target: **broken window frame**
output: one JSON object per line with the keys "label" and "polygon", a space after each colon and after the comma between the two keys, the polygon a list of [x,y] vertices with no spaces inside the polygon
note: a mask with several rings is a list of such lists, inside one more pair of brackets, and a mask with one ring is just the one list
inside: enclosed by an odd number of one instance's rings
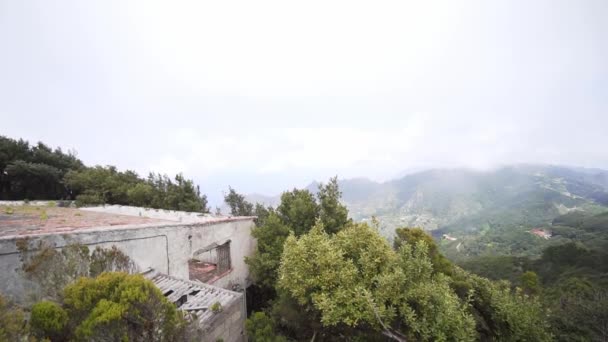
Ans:
{"label": "broken window frame", "polygon": [[[198,262],[202,262],[215,265],[215,269],[213,273],[215,277],[221,277],[225,274],[232,270],[231,254],[230,245],[232,240],[227,240],[221,243],[213,243],[193,253],[191,260],[195,260]],[[208,282],[201,279],[194,277],[193,279],[205,282]],[[210,253],[210,256],[204,257],[204,253]]]}

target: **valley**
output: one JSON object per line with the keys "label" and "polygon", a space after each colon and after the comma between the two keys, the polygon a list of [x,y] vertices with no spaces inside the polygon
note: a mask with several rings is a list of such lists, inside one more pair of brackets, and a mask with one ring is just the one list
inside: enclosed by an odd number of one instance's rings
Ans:
{"label": "valley", "polygon": [[[381,183],[362,178],[341,180],[339,183],[344,204],[348,207],[351,219],[358,222],[369,222],[374,217],[380,222],[380,233],[391,241],[397,227],[419,227],[431,233],[439,243],[441,251],[452,260],[463,261],[470,257],[493,255],[538,256],[545,247],[572,241],[570,237],[556,233],[552,226],[553,219],[569,213],[599,214],[608,211],[608,171],[603,170],[541,165],[514,165],[487,171],[478,171],[467,169],[440,169],[423,171],[407,175],[401,178]],[[255,195],[247,198],[253,202],[259,202],[272,206],[279,202],[279,197]],[[553,232],[551,238],[546,239],[530,233],[531,229],[542,229]],[[317,183],[313,182],[307,188],[310,192],[316,193]],[[442,238],[446,233],[455,240]]]}

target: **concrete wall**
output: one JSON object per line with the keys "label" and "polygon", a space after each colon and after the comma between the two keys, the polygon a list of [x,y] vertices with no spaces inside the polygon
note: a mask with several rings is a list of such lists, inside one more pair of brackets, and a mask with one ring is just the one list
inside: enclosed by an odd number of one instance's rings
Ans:
{"label": "concrete wall", "polygon": [[[213,285],[231,289],[235,284],[243,288],[249,286],[248,269],[243,257],[253,254],[255,241],[250,234],[253,223],[253,218],[227,218],[220,221],[185,224],[173,223],[162,225],[151,225],[132,227],[109,227],[83,230],[62,234],[33,235],[29,237],[30,245],[35,246],[37,241],[42,239],[58,248],[74,243],[88,245],[92,250],[97,246],[108,248],[115,245],[132,259],[142,271],[150,267],[177,278],[189,279],[188,262],[194,252],[216,242],[231,240],[231,251],[232,271]],[[23,236],[0,237],[0,284],[3,294],[20,303],[24,303],[36,290],[36,286],[23,278],[21,271],[21,260],[16,246],[17,238],[22,240]]]}
{"label": "concrete wall", "polygon": [[203,342],[215,342],[220,339],[226,342],[243,342],[247,340],[246,337],[245,327],[246,313],[244,300],[244,296],[240,296],[240,301],[236,302],[228,308],[225,308],[215,316],[213,320],[204,330]]}

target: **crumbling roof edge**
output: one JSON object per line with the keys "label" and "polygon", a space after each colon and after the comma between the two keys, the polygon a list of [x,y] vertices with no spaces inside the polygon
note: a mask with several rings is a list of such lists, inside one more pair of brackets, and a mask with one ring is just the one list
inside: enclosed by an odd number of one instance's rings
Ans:
{"label": "crumbling roof edge", "polygon": [[87,228],[77,228],[71,231],[55,231],[38,233],[34,232],[23,234],[0,236],[0,241],[7,240],[11,240],[29,237],[38,237],[60,235],[67,235],[90,233],[104,231],[112,231],[133,230],[155,228],[186,227],[199,227],[212,226],[216,224],[253,220],[257,218],[256,216],[238,216],[234,217],[229,217],[221,218],[204,222],[164,222],[140,224],[133,224],[110,226],[102,226]]}
{"label": "crumbling roof edge", "polygon": [[169,278],[173,280],[182,282],[190,284],[196,286],[208,288],[212,290],[217,290],[221,292],[226,292],[235,295],[239,296],[243,296],[243,293],[227,289],[210,284],[205,283],[201,282],[188,280],[165,274],[150,267],[149,269],[140,273],[147,279],[151,279],[158,275]]}

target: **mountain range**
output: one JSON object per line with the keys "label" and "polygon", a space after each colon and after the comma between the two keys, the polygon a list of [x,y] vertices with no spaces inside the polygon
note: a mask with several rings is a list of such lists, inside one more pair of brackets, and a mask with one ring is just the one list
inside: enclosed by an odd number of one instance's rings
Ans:
{"label": "mountain range", "polygon": [[[553,241],[545,241],[528,232],[535,228],[550,231],[551,222],[559,216],[573,212],[595,214],[608,211],[608,170],[548,165],[512,165],[485,171],[466,169],[436,169],[407,174],[403,177],[385,182],[376,182],[365,178],[347,179],[338,182],[343,195],[342,199],[349,209],[350,215],[355,221],[369,221],[373,216],[381,222],[381,234],[391,239],[397,227],[421,227],[440,239],[445,234],[450,238],[441,242],[444,253],[453,258],[498,253],[513,255],[532,255]],[[248,200],[273,205],[279,204],[279,197],[252,195]],[[319,183],[313,182],[306,188],[315,193]]]}

